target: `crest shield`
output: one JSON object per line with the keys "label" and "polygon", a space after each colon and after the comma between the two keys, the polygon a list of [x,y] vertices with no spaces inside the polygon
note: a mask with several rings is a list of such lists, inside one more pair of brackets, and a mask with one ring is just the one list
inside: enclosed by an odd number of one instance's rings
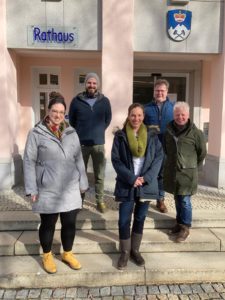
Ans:
{"label": "crest shield", "polygon": [[177,9],[176,10],[172,10],[168,11],[167,16],[167,31],[170,38],[175,41],[179,42],[185,40],[189,35],[191,30],[191,26],[192,12],[187,10],[183,10]]}

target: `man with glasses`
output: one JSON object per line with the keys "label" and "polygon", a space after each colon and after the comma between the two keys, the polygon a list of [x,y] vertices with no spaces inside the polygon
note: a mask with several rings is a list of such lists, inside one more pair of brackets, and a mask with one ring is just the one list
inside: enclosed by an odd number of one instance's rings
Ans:
{"label": "man with glasses", "polygon": [[[157,79],[154,85],[154,99],[149,103],[145,107],[145,116],[144,123],[150,127],[156,128],[158,131],[158,135],[159,139],[163,144],[163,136],[166,130],[168,123],[173,120],[173,108],[174,104],[171,102],[167,96],[169,87],[169,82],[164,79]],[[158,175],[158,190],[159,190],[156,207],[161,213],[165,213],[168,211],[164,201],[165,192],[163,186],[163,162],[160,171]]]}

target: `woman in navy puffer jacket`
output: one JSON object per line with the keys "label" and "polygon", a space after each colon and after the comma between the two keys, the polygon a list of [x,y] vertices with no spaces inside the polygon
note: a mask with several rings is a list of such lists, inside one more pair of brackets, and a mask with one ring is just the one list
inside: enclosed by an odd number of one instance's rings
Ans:
{"label": "woman in navy puffer jacket", "polygon": [[[111,157],[113,166],[117,174],[115,190],[114,194],[116,201],[120,201],[119,210],[119,232],[121,255],[118,262],[118,269],[124,269],[127,265],[129,257],[139,266],[143,266],[145,262],[139,251],[142,238],[144,223],[148,210],[150,199],[156,199],[158,192],[157,176],[162,162],[163,153],[161,144],[156,134],[148,129],[143,123],[144,115],[144,109],[142,105],[138,103],[133,103],[128,110],[128,116],[126,121],[122,130],[118,130],[115,134]],[[131,220],[133,211],[134,210],[132,233],[130,231]]]}

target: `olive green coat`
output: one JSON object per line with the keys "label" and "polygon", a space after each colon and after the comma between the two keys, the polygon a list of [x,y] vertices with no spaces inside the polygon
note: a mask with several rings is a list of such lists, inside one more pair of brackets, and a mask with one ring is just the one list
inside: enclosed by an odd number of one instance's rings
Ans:
{"label": "olive green coat", "polygon": [[206,155],[206,145],[204,136],[202,131],[200,130],[189,120],[188,123],[188,127],[177,135],[173,123],[175,121],[169,122],[164,138],[165,161],[164,166],[164,190],[175,195],[190,195],[195,194],[197,190],[198,178],[198,167],[203,161]]}

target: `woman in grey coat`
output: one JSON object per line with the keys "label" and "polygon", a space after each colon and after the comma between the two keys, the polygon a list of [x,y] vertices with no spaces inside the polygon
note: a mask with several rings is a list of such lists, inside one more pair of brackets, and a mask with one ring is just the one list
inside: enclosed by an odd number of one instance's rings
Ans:
{"label": "woman in grey coat", "polygon": [[63,96],[53,91],[50,95],[50,101],[48,107],[48,115],[33,128],[29,133],[26,144],[24,156],[24,174],[26,194],[31,197],[32,207],[33,212],[40,214],[41,222],[39,230],[39,237],[41,246],[43,250],[43,265],[45,270],[49,273],[55,273],[57,269],[51,251],[56,222],[59,216],[61,221],[61,238],[63,249],[62,260],[74,269],[80,269],[81,265],[72,253],[72,248],[76,230],[76,220],[77,214],[82,206],[81,193],[85,192],[88,188],[88,182],[79,141],[78,137],[75,130],[65,122],[64,118],[66,109],[66,105]]}

